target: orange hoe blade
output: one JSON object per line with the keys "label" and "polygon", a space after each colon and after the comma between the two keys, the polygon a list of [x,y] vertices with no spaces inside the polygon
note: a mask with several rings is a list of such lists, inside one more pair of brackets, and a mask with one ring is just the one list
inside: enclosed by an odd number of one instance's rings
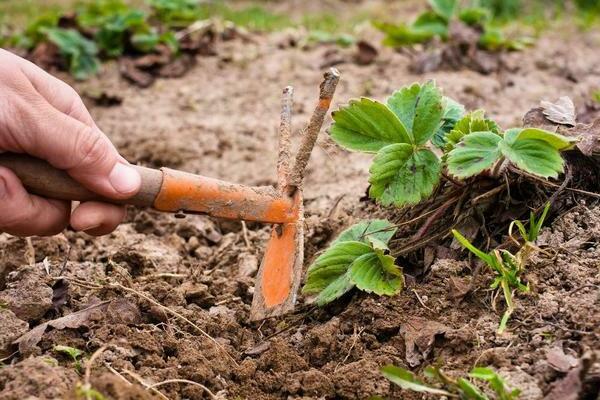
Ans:
{"label": "orange hoe blade", "polygon": [[64,171],[54,168],[45,161],[20,154],[0,153],[0,165],[11,169],[20,179],[29,192],[49,198],[76,201],[88,201],[92,200],[154,208],[159,211],[179,213],[206,214],[221,218],[262,222],[275,224],[258,273],[250,317],[255,320],[282,314],[293,309],[302,274],[303,260],[303,242],[304,228],[302,187],[304,172],[339,79],[338,70],[330,69],[320,87],[320,96],[318,104],[309,123],[292,167],[290,161],[292,88],[285,88],[280,131],[278,170],[278,188],[268,187],[251,187],[165,168],[158,170],[137,166],[133,166],[140,174],[142,181],[141,190],[131,198],[119,201],[103,198],[81,186]]}

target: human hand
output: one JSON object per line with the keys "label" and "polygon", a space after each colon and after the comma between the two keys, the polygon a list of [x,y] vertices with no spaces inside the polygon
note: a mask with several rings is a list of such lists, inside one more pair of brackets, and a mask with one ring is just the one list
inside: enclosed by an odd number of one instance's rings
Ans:
{"label": "human hand", "polygon": [[[55,167],[67,171],[70,176],[89,189],[106,198],[121,199],[134,195],[140,189],[141,179],[139,175],[117,151],[105,134],[97,127],[78,94],[67,84],[52,76],[33,64],[7,51],[0,49],[0,152],[24,153],[45,160]],[[127,215],[124,207],[92,201],[82,203],[72,211],[70,202],[45,198],[29,194],[15,174],[9,169],[0,166],[0,231],[19,236],[39,235],[43,236],[56,234],[62,231],[69,223],[73,229],[93,235],[102,235],[111,232]]]}

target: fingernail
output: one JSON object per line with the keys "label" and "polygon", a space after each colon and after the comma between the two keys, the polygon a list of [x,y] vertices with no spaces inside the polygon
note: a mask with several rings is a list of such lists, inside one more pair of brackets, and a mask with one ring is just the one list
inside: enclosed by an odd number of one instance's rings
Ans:
{"label": "fingernail", "polygon": [[76,230],[79,232],[86,232],[97,228],[101,226],[101,224],[99,223],[95,224],[91,224],[88,226],[78,227],[80,228]]}
{"label": "fingernail", "polygon": [[141,178],[138,172],[130,166],[117,162],[109,175],[109,180],[114,189],[118,192],[124,194],[129,194],[137,192],[141,184]]}

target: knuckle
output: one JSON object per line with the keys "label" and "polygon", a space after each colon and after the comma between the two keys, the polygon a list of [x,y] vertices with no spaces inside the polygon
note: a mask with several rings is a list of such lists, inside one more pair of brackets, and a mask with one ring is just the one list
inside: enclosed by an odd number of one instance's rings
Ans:
{"label": "knuckle", "polygon": [[76,147],[75,151],[76,157],[73,168],[81,168],[95,166],[107,159],[109,151],[103,136],[99,131],[85,124],[77,134]]}

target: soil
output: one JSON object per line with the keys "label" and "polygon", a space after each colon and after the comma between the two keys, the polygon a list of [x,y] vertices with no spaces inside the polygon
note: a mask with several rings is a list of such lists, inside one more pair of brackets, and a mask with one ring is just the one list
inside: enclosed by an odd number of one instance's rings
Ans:
{"label": "soil", "polygon": [[[51,238],[20,239],[0,234],[0,351],[5,365],[0,371],[0,399],[75,398],[85,382],[110,399],[209,399],[203,385],[219,398],[281,399],[320,398],[353,399],[374,396],[415,400],[423,396],[399,389],[379,375],[378,367],[391,363],[418,371],[438,361],[449,375],[465,374],[474,365],[493,366],[512,386],[523,389],[521,399],[542,399],[574,376],[571,372],[600,354],[600,207],[589,197],[558,217],[542,233],[537,251],[525,275],[532,292],[516,295],[516,309],[503,336],[496,333],[503,305],[489,289],[492,275],[460,255],[459,260],[438,257],[425,275],[414,278],[406,271],[407,288],[395,297],[378,297],[354,291],[328,307],[317,309],[301,296],[296,313],[256,324],[248,321],[255,277],[270,227],[248,223],[246,233],[241,223],[194,216],[178,219],[149,210],[130,209],[127,222],[110,235],[96,239],[70,230]],[[214,57],[201,57],[183,78],[159,79],[148,89],[135,88],[119,77],[118,65],[106,64],[100,76],[84,83],[73,83],[80,93],[102,93],[120,101],[96,104],[88,97],[91,114],[129,161],[154,167],[165,166],[252,185],[276,184],[277,135],[281,90],[291,83],[295,88],[293,126],[295,146],[315,105],[324,66],[335,54],[342,76],[332,107],[361,95],[382,99],[403,84],[434,78],[445,93],[472,109],[483,108],[504,127],[519,126],[522,116],[542,99],[553,100],[569,94],[582,113],[600,78],[599,32],[578,32],[567,28],[545,32],[533,48],[506,56],[504,70],[485,76],[469,70],[433,72],[418,76],[410,72],[410,56],[377,46],[378,56],[370,65],[355,64],[353,50],[321,45],[303,49],[291,46],[287,32],[253,36],[253,42],[230,41],[222,43]],[[367,186],[369,156],[345,153],[322,133],[309,164],[304,192],[306,211],[306,267],[337,233],[354,221],[371,216],[372,208],[360,205]],[[600,385],[599,367],[594,365],[586,370],[578,399],[596,399]],[[90,374],[89,383],[68,356],[53,349],[58,344],[84,350]],[[10,344],[27,330],[48,322],[39,342],[18,347]],[[74,321],[56,320],[91,307]],[[366,34],[373,45],[378,35]]]}

